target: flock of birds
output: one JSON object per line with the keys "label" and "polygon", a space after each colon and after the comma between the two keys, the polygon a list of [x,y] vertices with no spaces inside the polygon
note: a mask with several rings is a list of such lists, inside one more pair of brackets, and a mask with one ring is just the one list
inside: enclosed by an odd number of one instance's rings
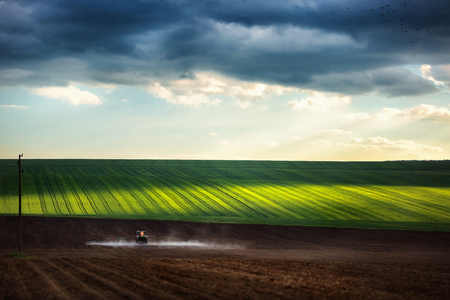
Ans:
{"label": "flock of birds", "polygon": [[[388,23],[392,28],[392,30],[396,30],[403,33],[406,33],[414,31],[418,32],[420,31],[429,32],[429,22],[426,22],[426,26],[413,25],[409,24],[407,25],[408,20],[403,18],[407,17],[408,3],[403,1],[401,3],[391,4],[388,3],[379,7],[375,8],[373,7],[369,8],[370,12],[374,14],[378,14],[383,20],[383,22]],[[413,43],[412,39],[408,43]],[[346,9],[350,9],[350,7],[346,7]]]}

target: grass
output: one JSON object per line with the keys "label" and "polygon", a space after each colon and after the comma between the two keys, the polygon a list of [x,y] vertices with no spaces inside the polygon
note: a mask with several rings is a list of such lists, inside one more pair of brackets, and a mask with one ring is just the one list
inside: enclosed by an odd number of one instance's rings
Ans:
{"label": "grass", "polygon": [[14,258],[24,259],[27,258],[34,258],[31,256],[26,255],[24,252],[16,251],[15,251],[10,253],[9,252],[9,256],[13,257]]}
{"label": "grass", "polygon": [[[339,162],[246,161],[144,160],[22,160],[23,202],[22,211],[25,215],[94,217],[243,223],[395,229],[450,231],[450,161]],[[16,214],[18,210],[18,176],[16,160],[0,160],[0,214]]]}

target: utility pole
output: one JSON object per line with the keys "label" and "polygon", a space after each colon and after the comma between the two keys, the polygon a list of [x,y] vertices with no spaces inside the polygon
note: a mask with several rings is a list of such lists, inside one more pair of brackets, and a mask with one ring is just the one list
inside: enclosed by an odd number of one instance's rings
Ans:
{"label": "utility pole", "polygon": [[23,157],[23,153],[21,154],[19,154],[19,158],[18,162],[19,168],[19,250],[17,251],[21,252],[22,250],[22,214],[21,195],[21,176],[22,172],[21,163],[21,157]]}

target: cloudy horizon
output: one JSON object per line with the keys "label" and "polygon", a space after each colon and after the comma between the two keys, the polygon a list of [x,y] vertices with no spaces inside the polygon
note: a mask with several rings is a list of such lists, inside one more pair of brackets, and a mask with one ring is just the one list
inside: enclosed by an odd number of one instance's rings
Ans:
{"label": "cloudy horizon", "polygon": [[190,1],[178,0],[156,1],[69,1],[0,1],[0,158],[14,158],[23,151],[25,158],[119,158],[310,160],[374,160],[449,159],[450,149],[450,3],[436,0],[368,1],[347,0],[247,1]]}

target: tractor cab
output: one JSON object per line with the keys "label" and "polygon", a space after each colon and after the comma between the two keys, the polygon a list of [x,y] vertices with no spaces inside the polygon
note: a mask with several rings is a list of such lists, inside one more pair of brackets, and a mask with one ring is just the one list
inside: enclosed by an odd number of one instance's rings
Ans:
{"label": "tractor cab", "polygon": [[147,235],[145,235],[145,231],[141,230],[137,230],[135,234],[135,237],[136,243],[145,243],[149,242],[147,240]]}

